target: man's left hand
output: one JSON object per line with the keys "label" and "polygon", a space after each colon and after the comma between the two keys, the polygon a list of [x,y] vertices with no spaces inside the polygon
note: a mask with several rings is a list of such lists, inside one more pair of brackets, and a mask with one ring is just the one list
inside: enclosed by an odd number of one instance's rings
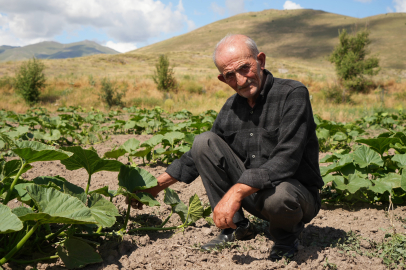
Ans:
{"label": "man's left hand", "polygon": [[235,229],[237,228],[233,221],[234,214],[241,208],[241,201],[246,197],[258,191],[259,189],[248,186],[248,185],[238,183],[231,187],[230,189],[223,197],[219,202],[214,209],[213,214],[213,220],[217,227],[221,229],[231,228]]}

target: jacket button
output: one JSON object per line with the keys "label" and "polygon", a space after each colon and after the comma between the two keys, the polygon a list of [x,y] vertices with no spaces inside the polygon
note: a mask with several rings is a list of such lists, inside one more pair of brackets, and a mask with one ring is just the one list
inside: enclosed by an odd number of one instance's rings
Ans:
{"label": "jacket button", "polygon": [[250,133],[250,136],[253,136],[253,133]]}
{"label": "jacket button", "polygon": [[252,155],[252,158],[255,158],[255,155]]}
{"label": "jacket button", "polygon": [[253,111],[250,111],[250,114],[253,114]]}

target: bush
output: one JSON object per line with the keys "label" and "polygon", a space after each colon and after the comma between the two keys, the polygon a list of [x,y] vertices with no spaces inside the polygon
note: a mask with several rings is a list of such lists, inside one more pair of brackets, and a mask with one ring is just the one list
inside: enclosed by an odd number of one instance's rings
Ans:
{"label": "bush", "polygon": [[15,88],[17,92],[21,95],[26,102],[31,105],[36,103],[39,101],[40,91],[45,85],[46,80],[43,72],[45,67],[43,63],[39,60],[33,58],[25,62],[23,62],[16,74],[15,81]]}
{"label": "bush", "polygon": [[347,103],[351,103],[351,94],[353,94],[349,91],[346,91],[346,89],[336,84],[337,85],[330,86],[326,88],[321,89],[322,92],[325,99],[329,102],[336,104]]}
{"label": "bush", "polygon": [[367,85],[372,84],[365,77],[366,74],[371,76],[376,75],[379,71],[379,59],[376,57],[370,57],[367,59],[369,52],[367,48],[371,42],[369,38],[369,33],[366,29],[359,32],[355,35],[349,35],[345,29],[339,32],[339,45],[337,45],[332,53],[329,57],[330,62],[335,64],[336,72],[341,81],[342,85],[350,90],[359,92],[365,90]]}
{"label": "bush", "polygon": [[173,68],[169,68],[169,60],[167,56],[165,55],[160,55],[158,62],[156,65],[156,71],[155,71],[153,76],[152,77],[154,81],[157,85],[157,89],[160,91],[167,92],[174,90],[177,88],[177,82],[174,76]]}
{"label": "bush", "polygon": [[124,102],[122,101],[122,97],[124,96],[127,89],[125,87],[120,93],[116,87],[115,83],[110,82],[110,80],[106,78],[103,78],[101,82],[101,87],[102,93],[100,97],[109,107],[110,108],[113,106],[121,106],[121,107],[125,106]]}
{"label": "bush", "polygon": [[187,92],[192,93],[201,94],[205,92],[204,87],[196,82],[192,80],[191,80],[183,83],[182,88],[184,88]]}

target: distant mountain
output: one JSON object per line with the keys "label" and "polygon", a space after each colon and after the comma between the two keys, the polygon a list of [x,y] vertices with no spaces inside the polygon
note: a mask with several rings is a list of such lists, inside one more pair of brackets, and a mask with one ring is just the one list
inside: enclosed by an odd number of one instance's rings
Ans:
{"label": "distant mountain", "polygon": [[228,33],[248,35],[255,40],[260,50],[264,52],[269,59],[278,59],[305,60],[317,62],[326,61],[327,57],[339,42],[338,36],[341,29],[347,29],[348,33],[365,28],[369,28],[371,41],[370,48],[372,54],[378,54],[380,59],[380,65],[387,68],[406,69],[406,13],[388,13],[360,19],[342,15],[330,13],[318,10],[300,9],[296,10],[266,10],[259,12],[253,12],[245,13],[217,21],[185,34],[178,36],[135,50],[129,53],[152,54],[159,54],[173,52],[190,52],[211,55],[216,43]]}
{"label": "distant mountain", "polygon": [[21,47],[16,47],[4,45],[0,47],[0,62],[5,61],[10,61],[23,60],[35,57],[39,59],[59,59],[72,58],[92,55],[99,54],[118,54],[119,52],[107,47],[97,44],[96,42],[85,40],[85,41],[67,44],[63,44],[56,42],[51,41],[47,41]]}

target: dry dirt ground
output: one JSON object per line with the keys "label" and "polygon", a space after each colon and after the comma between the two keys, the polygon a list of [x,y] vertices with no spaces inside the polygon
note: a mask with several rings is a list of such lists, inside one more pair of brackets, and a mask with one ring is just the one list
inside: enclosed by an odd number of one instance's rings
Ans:
{"label": "dry dirt ground", "polygon": [[[195,226],[188,227],[183,231],[174,231],[143,233],[135,235],[127,235],[121,240],[114,240],[104,241],[98,249],[103,259],[102,263],[85,266],[85,269],[155,269],[255,269],[387,269],[381,258],[370,258],[353,253],[347,254],[338,249],[337,244],[338,240],[345,237],[350,230],[361,237],[360,248],[368,251],[372,246],[366,239],[381,242],[387,232],[392,232],[387,212],[383,208],[369,207],[329,207],[324,204],[317,217],[312,220],[305,228],[298,254],[290,261],[271,262],[268,258],[273,242],[267,238],[266,222],[250,217],[256,225],[258,233],[255,239],[237,242],[226,248],[209,253],[201,252],[198,247],[220,232],[215,226],[209,226],[205,220],[198,221]],[[86,170],[68,171],[58,162],[33,163],[34,168],[22,176],[28,179],[32,179],[37,176],[48,175],[52,176],[59,175],[71,182],[85,188],[87,180]],[[163,194],[159,194],[158,199],[161,203],[160,207],[149,208],[145,206],[143,210],[131,210],[131,224],[136,222],[152,224],[158,224],[167,217],[171,208],[163,203]],[[196,193],[204,203],[208,202],[200,177],[189,185],[178,183],[172,186],[182,200],[187,203],[190,197]],[[90,190],[96,189],[108,185],[110,189],[117,189],[117,173],[107,172],[100,172],[93,175]],[[60,259],[24,266],[13,263],[6,264],[4,269],[65,269]],[[121,135],[112,137],[109,141],[94,146],[100,155],[118,145],[123,143],[135,135]],[[164,164],[157,166],[140,166],[157,177],[166,170]],[[117,196],[113,201],[123,214],[126,208],[125,198]],[[396,207],[394,211],[395,217],[406,218],[406,206]],[[406,233],[405,224],[395,218],[395,227],[398,233]],[[166,226],[180,225],[180,219],[174,215]],[[135,136],[138,140],[144,141],[151,136]],[[126,157],[119,161],[126,162]]]}

